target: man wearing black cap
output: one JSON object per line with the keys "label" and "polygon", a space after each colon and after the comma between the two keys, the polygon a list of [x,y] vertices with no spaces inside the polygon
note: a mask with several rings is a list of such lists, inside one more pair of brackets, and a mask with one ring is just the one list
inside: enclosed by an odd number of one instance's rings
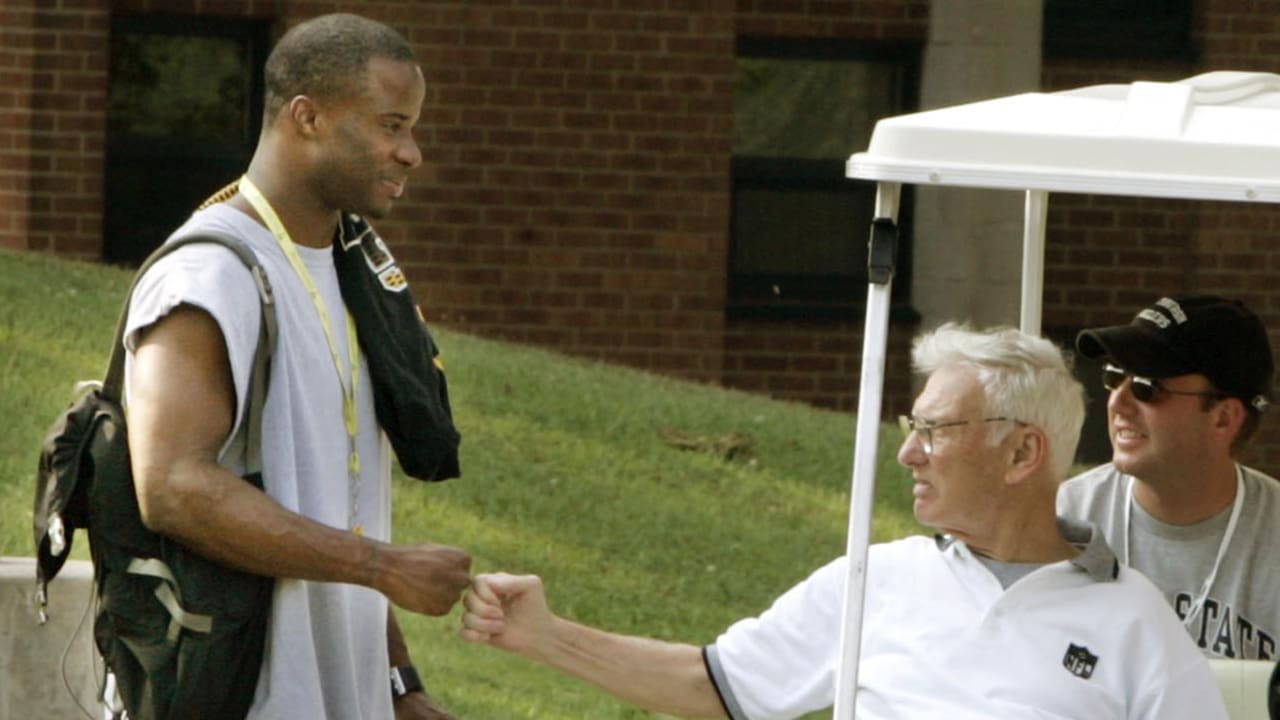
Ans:
{"label": "man wearing black cap", "polygon": [[1202,651],[1208,656],[1247,659],[1276,659],[1280,637],[1280,565],[1273,560],[1280,543],[1280,482],[1235,460],[1255,432],[1271,395],[1273,362],[1267,333],[1258,317],[1238,301],[1200,295],[1162,298],[1139,312],[1129,325],[1084,330],[1075,340],[1083,357],[1104,360],[1103,383],[1110,391],[1107,404],[1108,430],[1113,449],[1113,461],[1065,482],[1058,495],[1059,514],[1098,523],[1121,559],[1149,577],[1163,592]]}

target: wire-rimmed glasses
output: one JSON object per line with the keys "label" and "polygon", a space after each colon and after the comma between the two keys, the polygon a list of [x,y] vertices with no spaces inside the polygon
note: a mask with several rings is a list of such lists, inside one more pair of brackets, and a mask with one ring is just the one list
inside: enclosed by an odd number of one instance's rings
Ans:
{"label": "wire-rimmed glasses", "polygon": [[1022,425],[1026,425],[1023,421],[1009,417],[992,417],[979,420],[963,420],[939,422],[933,422],[909,415],[900,415],[897,420],[905,436],[915,432],[921,441],[923,449],[926,455],[933,455],[934,445],[933,431],[938,429],[965,425],[977,422],[984,423],[1008,421]]}

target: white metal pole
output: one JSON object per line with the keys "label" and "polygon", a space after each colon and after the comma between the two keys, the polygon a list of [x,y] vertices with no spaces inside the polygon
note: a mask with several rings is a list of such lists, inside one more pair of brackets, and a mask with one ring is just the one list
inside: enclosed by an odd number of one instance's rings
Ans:
{"label": "white metal pole", "polygon": [[[839,665],[837,670],[833,717],[837,720],[852,720],[855,708],[865,586],[867,550],[870,540],[880,419],[883,392],[892,275],[883,284],[869,283],[868,290],[851,486],[849,524],[846,552],[848,568],[845,582]],[[901,184],[880,182],[877,187],[875,218],[897,221]]]}
{"label": "white metal pole", "polygon": [[1020,330],[1030,335],[1041,335],[1044,273],[1044,257],[1048,196],[1047,191],[1030,190],[1026,191],[1024,228],[1022,270]]}

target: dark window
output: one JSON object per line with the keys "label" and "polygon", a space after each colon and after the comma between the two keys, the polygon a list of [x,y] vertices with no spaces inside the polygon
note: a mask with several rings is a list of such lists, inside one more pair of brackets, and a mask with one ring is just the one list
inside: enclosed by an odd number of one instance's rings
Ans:
{"label": "dark window", "polygon": [[1192,39],[1192,0],[1044,0],[1043,50],[1046,57],[1073,57],[1107,59],[1136,58],[1194,61],[1197,55]]}
{"label": "dark window", "polygon": [[[852,41],[739,38],[734,103],[733,184],[730,271],[730,312],[736,314],[792,314],[808,317],[846,317],[860,309],[866,298],[867,241],[874,208],[875,184],[845,178],[845,163],[852,153],[866,149],[876,120],[914,109],[920,52],[919,46],[872,47]],[[904,302],[908,293],[909,252],[901,252],[893,290],[895,301]],[[909,189],[904,187],[900,248],[908,251]]]}
{"label": "dark window", "polygon": [[105,182],[104,260],[136,264],[163,241],[204,199],[243,172],[256,144],[262,111],[262,72],[268,40],[268,25],[263,21],[202,17],[116,15],[112,18]]}

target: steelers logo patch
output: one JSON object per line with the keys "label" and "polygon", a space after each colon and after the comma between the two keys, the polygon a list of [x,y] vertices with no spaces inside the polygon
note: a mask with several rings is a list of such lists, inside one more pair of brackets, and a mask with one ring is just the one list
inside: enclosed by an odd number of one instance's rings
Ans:
{"label": "steelers logo patch", "polygon": [[393,265],[378,273],[379,281],[385,289],[394,292],[399,292],[404,290],[407,286],[407,281],[404,275],[398,267]]}

